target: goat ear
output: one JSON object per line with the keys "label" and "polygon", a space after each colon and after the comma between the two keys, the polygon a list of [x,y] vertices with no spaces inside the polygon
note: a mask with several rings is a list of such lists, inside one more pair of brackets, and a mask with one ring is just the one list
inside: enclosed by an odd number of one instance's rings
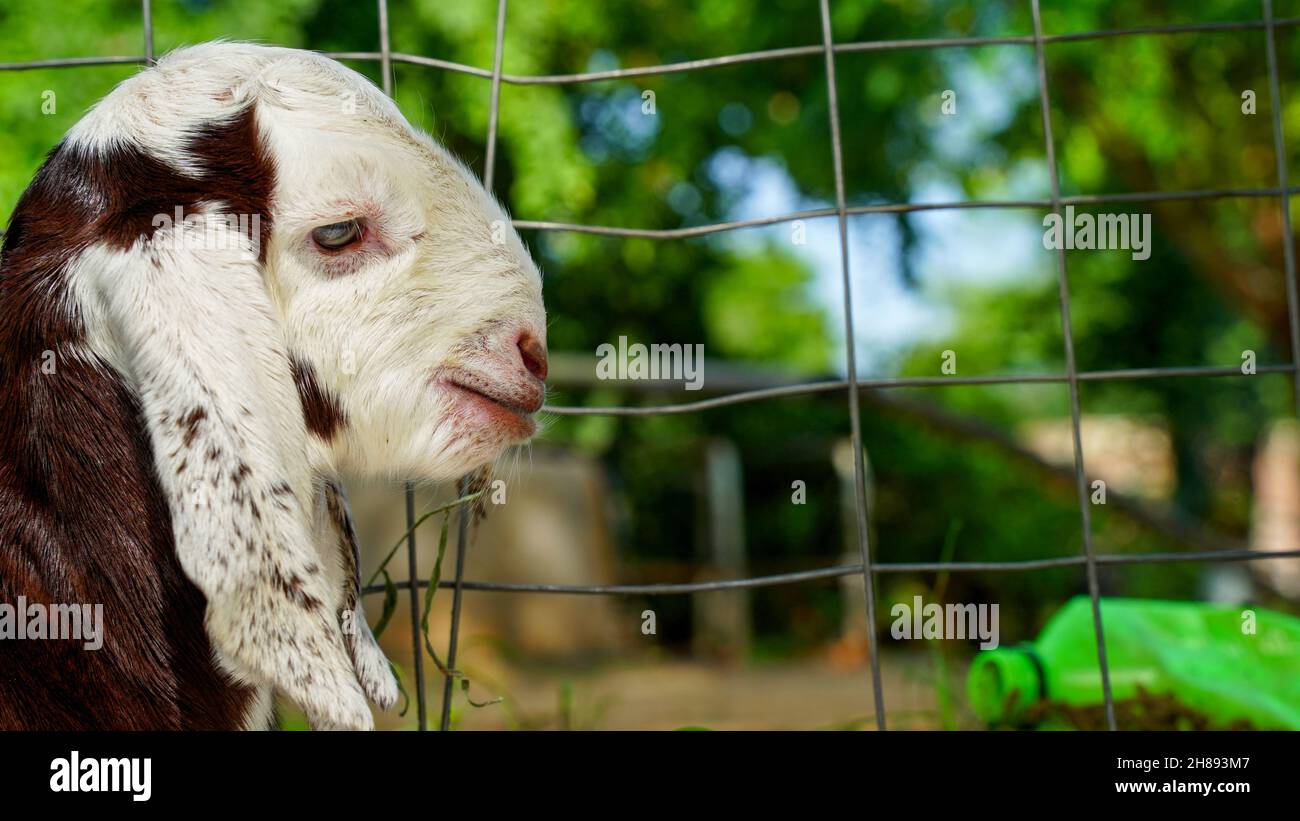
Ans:
{"label": "goat ear", "polygon": [[317,512],[327,518],[328,526],[320,542],[335,546],[342,571],[342,597],[341,612],[348,616],[344,632],[344,641],[351,655],[358,681],[371,701],[386,710],[396,703],[399,689],[390,664],[369,627],[363,608],[359,542],[354,529],[349,501],[345,489],[334,481],[325,481],[323,489],[322,510]]}
{"label": "goat ear", "polygon": [[222,665],[239,680],[277,686],[306,712],[315,727],[369,728],[373,723],[331,605],[336,599],[312,543],[313,482],[306,454],[306,426],[282,333],[250,237],[221,229],[226,217],[211,215],[162,229],[123,252],[97,246],[82,260],[94,277],[116,364],[137,390],[153,450],[159,483],[169,503],[177,553],[183,570],[207,597],[206,627]]}

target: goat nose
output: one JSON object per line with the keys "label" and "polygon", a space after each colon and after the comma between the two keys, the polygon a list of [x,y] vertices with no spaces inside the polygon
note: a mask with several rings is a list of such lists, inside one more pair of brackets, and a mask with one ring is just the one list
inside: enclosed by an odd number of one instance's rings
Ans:
{"label": "goat nose", "polygon": [[518,339],[517,344],[524,366],[533,376],[540,380],[545,380],[548,373],[548,366],[546,349],[533,335],[527,332],[522,332]]}

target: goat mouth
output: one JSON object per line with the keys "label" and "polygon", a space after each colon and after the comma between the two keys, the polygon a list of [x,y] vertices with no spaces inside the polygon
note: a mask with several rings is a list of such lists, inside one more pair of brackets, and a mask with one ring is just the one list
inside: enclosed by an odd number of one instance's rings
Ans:
{"label": "goat mouth", "polygon": [[529,409],[506,398],[497,394],[491,393],[477,387],[468,385],[452,380],[447,380],[446,384],[455,389],[475,396],[520,416],[529,416],[535,409]]}
{"label": "goat mouth", "polygon": [[485,384],[479,379],[448,374],[438,381],[483,419],[505,431],[513,438],[528,438],[536,431],[536,424],[531,415],[541,407],[541,391],[526,392],[521,397]]}

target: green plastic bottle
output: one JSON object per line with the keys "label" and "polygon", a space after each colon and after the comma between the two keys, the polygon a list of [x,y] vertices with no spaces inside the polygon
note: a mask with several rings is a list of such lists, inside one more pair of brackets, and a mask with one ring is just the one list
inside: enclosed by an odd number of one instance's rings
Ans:
{"label": "green plastic bottle", "polygon": [[[1214,726],[1229,726],[1247,722],[1256,729],[1300,729],[1300,619],[1258,608],[1180,602],[1113,598],[1100,600],[1112,693],[1117,703],[1150,695],[1175,700],[1179,706],[1208,719]],[[1091,603],[1087,597],[1074,597],[1053,617],[1033,644],[987,650],[977,656],[968,675],[968,695],[975,714],[988,723],[1013,723],[1035,705],[1045,701],[1070,707],[1101,705],[1103,701]]]}

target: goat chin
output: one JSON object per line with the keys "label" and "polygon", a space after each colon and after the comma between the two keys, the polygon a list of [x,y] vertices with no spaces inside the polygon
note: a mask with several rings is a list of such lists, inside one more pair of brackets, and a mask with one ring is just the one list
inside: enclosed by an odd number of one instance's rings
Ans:
{"label": "goat chin", "polygon": [[[547,369],[541,277],[502,208],[446,149],[408,124],[390,100],[363,77],[318,54],[239,43],[212,43],[176,51],[120,85],[80,121],[53,150],[14,210],[0,258],[0,605],[20,600],[49,614],[46,638],[9,636],[0,606],[0,727],[42,729],[178,729],[266,727],[276,690],[297,704],[316,728],[370,728],[372,703],[386,709],[396,701],[397,685],[360,609],[357,545],[339,480],[347,474],[444,481],[486,464],[533,433]],[[79,604],[102,605],[102,644],[96,649],[64,635]]]}

